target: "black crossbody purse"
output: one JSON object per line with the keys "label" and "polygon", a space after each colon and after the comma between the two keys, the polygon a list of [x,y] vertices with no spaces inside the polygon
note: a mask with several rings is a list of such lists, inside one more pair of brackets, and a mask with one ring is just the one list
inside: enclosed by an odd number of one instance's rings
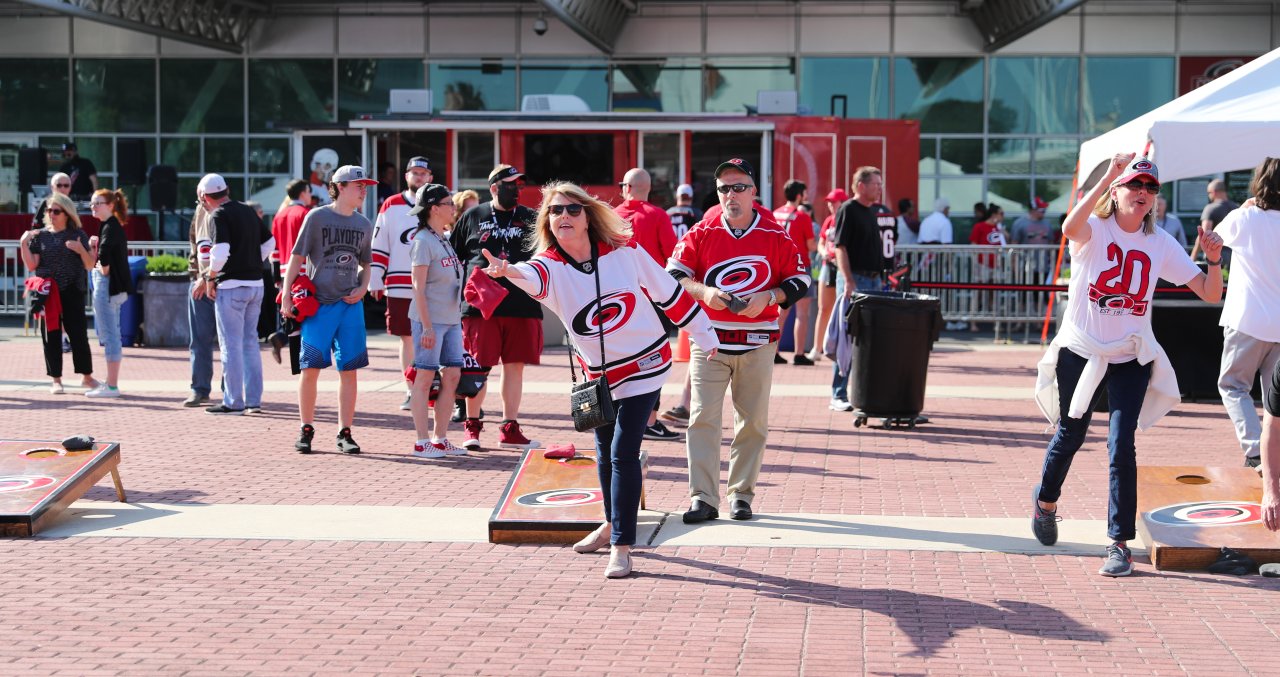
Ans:
{"label": "black crossbody purse", "polygon": [[[571,413],[577,432],[585,432],[616,422],[616,411],[607,380],[603,373],[599,378],[587,380],[585,368],[583,382],[578,384],[573,361],[572,345],[569,357],[572,383],[571,398]],[[591,263],[594,275],[596,289],[597,313],[601,302],[601,293],[598,268],[599,263],[595,244],[593,242]],[[599,326],[599,334],[602,369],[607,362],[604,347],[604,326]]]}

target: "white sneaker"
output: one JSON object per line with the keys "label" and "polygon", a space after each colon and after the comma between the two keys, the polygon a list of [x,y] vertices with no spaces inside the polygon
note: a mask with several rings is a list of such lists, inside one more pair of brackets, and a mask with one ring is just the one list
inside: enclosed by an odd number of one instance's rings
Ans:
{"label": "white sneaker", "polygon": [[853,405],[846,400],[836,398],[832,398],[829,405],[830,410],[842,412],[848,412],[853,410]]}
{"label": "white sneaker", "polygon": [[85,396],[92,398],[119,398],[121,394],[118,388],[113,388],[104,383],[101,383],[96,387],[86,391]]}
{"label": "white sneaker", "polygon": [[404,410],[407,411],[411,410],[411,400],[412,396],[411,392],[406,392],[405,398],[399,406],[400,410]]}
{"label": "white sneaker", "polygon": [[467,455],[467,449],[458,447],[454,445],[445,438],[443,438],[438,441],[432,441],[429,446],[441,451],[447,455]]}
{"label": "white sneaker", "polygon": [[424,444],[415,443],[412,455],[419,458],[425,458],[432,459],[445,457],[446,453],[431,443]]}

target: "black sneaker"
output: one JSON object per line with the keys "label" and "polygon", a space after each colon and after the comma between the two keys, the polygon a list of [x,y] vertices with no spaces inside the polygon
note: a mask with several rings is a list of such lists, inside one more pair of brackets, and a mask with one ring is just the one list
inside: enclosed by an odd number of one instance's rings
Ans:
{"label": "black sneaker", "polygon": [[643,439],[656,440],[678,440],[681,436],[679,433],[669,430],[662,422],[658,421],[651,426],[647,426],[643,434]]}
{"label": "black sneaker", "polygon": [[793,358],[792,364],[799,366],[812,366],[815,362],[805,355],[797,352]]}
{"label": "black sneaker", "polygon": [[1107,556],[1098,573],[1104,576],[1113,577],[1129,576],[1133,571],[1132,556],[1130,549],[1126,546],[1116,543],[1107,546]]}
{"label": "black sneaker", "polygon": [[780,355],[776,354],[773,359],[774,364],[787,364],[787,360]]}
{"label": "black sneaker", "polygon": [[464,422],[466,419],[465,400],[460,398],[455,400],[451,421],[457,423]]}
{"label": "black sneaker", "polygon": [[350,454],[359,454],[361,450],[358,444],[353,440],[350,428],[344,427],[339,432],[337,438],[337,448],[341,453]]}
{"label": "black sneaker", "polygon": [[1246,456],[1244,463],[1244,467],[1255,468],[1259,468],[1261,464],[1261,460],[1260,456]]}
{"label": "black sneaker", "polygon": [[303,454],[310,454],[312,451],[311,445],[315,432],[314,427],[310,424],[304,424],[301,427],[298,439],[295,443],[295,450]]}
{"label": "black sneaker", "polygon": [[236,409],[228,407],[223,404],[219,404],[205,409],[206,413],[217,415],[243,415],[245,411],[243,408]]}
{"label": "black sneaker", "polygon": [[1048,511],[1040,507],[1038,497],[1040,488],[1038,485],[1033,492],[1033,512],[1032,527],[1034,535],[1041,544],[1048,546],[1054,545],[1058,539],[1058,528],[1057,524],[1061,519],[1056,514],[1056,510]]}

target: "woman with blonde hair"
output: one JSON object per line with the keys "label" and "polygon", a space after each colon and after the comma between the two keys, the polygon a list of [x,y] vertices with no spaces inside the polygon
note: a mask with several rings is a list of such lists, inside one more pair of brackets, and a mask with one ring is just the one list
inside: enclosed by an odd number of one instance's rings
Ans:
{"label": "woman with blonde hair", "polygon": [[1208,257],[1209,273],[1202,272],[1172,236],[1154,226],[1153,212],[1160,186],[1156,164],[1131,153],[1115,155],[1105,175],[1071,211],[1062,227],[1071,245],[1072,271],[1068,300],[1060,330],[1038,365],[1035,402],[1057,429],[1046,450],[1040,482],[1033,492],[1032,532],[1044,546],[1057,541],[1057,504],[1074,456],[1085,440],[1094,405],[1104,386],[1108,395],[1109,419],[1108,449],[1110,461],[1108,527],[1109,545],[1099,575],[1113,577],[1130,575],[1134,567],[1127,542],[1135,537],[1137,487],[1135,430],[1147,429],[1181,400],[1175,372],[1152,332],[1150,308],[1158,277],[1189,288],[1202,299],[1214,304],[1221,299],[1223,284],[1220,268],[1223,238],[1202,228],[1199,240]]}
{"label": "woman with blonde hair", "polygon": [[479,204],[479,194],[474,190],[467,190],[452,194],[452,200],[455,207],[455,219],[466,211]]}
{"label": "woman with blonde hair", "polygon": [[122,343],[120,321],[120,309],[134,289],[128,262],[128,243],[123,224],[128,221],[128,206],[125,194],[120,190],[99,189],[93,193],[90,205],[93,214],[101,223],[95,255],[97,263],[92,273],[92,301],[95,314],[95,330],[104,348],[107,365],[107,381],[87,392],[85,396],[97,398],[119,398],[118,380],[122,357]]}
{"label": "woman with blonde hair", "polygon": [[[25,266],[36,276],[53,282],[57,287],[61,310],[57,318],[47,318],[41,329],[47,375],[53,379],[50,390],[54,395],[65,393],[62,381],[62,337],[64,329],[71,345],[74,370],[83,376],[81,387],[95,389],[99,384],[93,377],[92,359],[87,337],[87,322],[85,313],[86,271],[94,267],[95,261],[89,246],[89,237],[82,229],[72,199],[60,193],[54,193],[46,199],[43,229],[25,231],[20,240],[20,253]],[[50,329],[49,319],[54,319],[58,328]]]}
{"label": "woman with blonde hair", "polygon": [[585,380],[604,377],[616,406],[616,421],[595,429],[597,464],[606,522],[573,547],[579,553],[593,552],[609,544],[612,552],[604,574],[609,578],[622,578],[632,571],[630,548],[635,542],[641,486],[640,447],[646,425],[671,367],[671,349],[657,311],[661,310],[674,324],[687,330],[698,346],[713,357],[720,344],[706,315],[695,300],[661,266],[633,244],[629,225],[608,206],[573,183],[561,182],[545,185],[537,223],[527,242],[536,255],[527,262],[512,265],[485,252],[490,277],[504,277],[562,318]]}

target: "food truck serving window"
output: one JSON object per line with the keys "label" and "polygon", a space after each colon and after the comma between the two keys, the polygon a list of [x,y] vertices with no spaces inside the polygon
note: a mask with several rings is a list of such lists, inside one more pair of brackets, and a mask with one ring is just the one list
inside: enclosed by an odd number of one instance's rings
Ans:
{"label": "food truck serving window", "polygon": [[541,185],[554,180],[570,181],[582,185],[609,185],[617,179],[613,176],[614,138],[613,133],[531,134],[525,136],[525,171],[529,185]]}

